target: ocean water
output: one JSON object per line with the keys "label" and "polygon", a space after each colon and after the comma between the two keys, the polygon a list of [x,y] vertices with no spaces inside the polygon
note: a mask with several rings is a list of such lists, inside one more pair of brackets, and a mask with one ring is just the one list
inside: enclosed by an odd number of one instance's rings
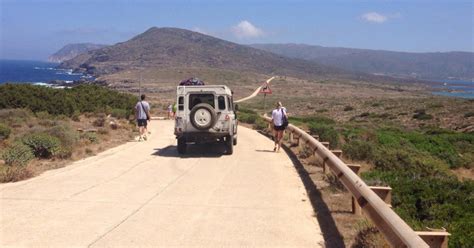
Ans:
{"label": "ocean water", "polygon": [[433,94],[437,95],[462,98],[470,99],[474,99],[474,82],[453,80],[435,80],[442,83],[442,85],[438,85],[433,87],[434,89]]}
{"label": "ocean water", "polygon": [[87,77],[81,73],[73,73],[72,70],[60,69],[54,68],[59,64],[54,63],[39,61],[8,60],[0,60],[0,84],[9,83],[30,83],[42,85],[48,85],[48,82],[55,80],[61,80],[67,83],[71,83],[75,80]]}

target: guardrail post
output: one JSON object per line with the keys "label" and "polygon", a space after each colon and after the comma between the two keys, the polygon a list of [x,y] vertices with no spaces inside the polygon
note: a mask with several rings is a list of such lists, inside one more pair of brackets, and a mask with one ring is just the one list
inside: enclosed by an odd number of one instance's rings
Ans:
{"label": "guardrail post", "polygon": [[321,144],[325,146],[327,148],[329,148],[330,143],[328,142],[321,142]]}
{"label": "guardrail post", "polygon": [[347,164],[347,165],[355,174],[359,175],[359,173],[358,173],[361,167],[360,165],[356,164]]}
{"label": "guardrail post", "polygon": [[295,146],[299,146],[299,139],[300,137],[296,135],[294,135],[294,139],[295,143],[294,144]]}
{"label": "guardrail post", "polygon": [[373,191],[386,203],[391,207],[391,193],[392,189],[391,187],[381,186],[369,186],[369,188]]}
{"label": "guardrail post", "polygon": [[326,158],[323,158],[322,165],[323,169],[323,173],[326,174],[326,162],[328,159],[328,157],[324,157]]}
{"label": "guardrail post", "polygon": [[450,233],[442,231],[437,232],[435,231],[415,231],[415,233],[419,235],[431,248],[447,248],[448,246],[448,238],[450,235]]}
{"label": "guardrail post", "polygon": [[331,150],[331,152],[339,158],[341,158],[342,154],[342,150]]}

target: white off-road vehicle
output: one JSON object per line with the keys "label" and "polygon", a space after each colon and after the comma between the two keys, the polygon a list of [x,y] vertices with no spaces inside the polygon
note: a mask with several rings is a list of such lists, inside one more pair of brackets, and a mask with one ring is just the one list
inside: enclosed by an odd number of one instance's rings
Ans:
{"label": "white off-road vehicle", "polygon": [[231,89],[223,85],[202,85],[200,86],[177,86],[177,106],[174,132],[177,139],[177,147],[178,153],[183,154],[186,152],[187,144],[192,143],[198,144],[214,142],[219,142],[226,146],[227,154],[233,154],[233,146],[237,144],[237,121],[234,107]]}

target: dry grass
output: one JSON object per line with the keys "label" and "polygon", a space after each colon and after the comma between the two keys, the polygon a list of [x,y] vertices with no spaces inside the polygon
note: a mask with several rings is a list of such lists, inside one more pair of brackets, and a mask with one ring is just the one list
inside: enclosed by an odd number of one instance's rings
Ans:
{"label": "dry grass", "polygon": [[[59,168],[63,167],[72,162],[95,154],[101,151],[111,148],[133,139],[134,127],[129,124],[128,120],[117,120],[113,118],[106,118],[106,122],[103,128],[105,131],[96,134],[97,138],[97,142],[92,142],[86,139],[80,139],[75,143],[70,157],[64,158],[60,158],[54,157],[50,159],[34,159],[24,166],[9,166],[0,161],[0,182],[11,182],[23,180],[38,175],[47,170]],[[93,114],[89,114],[80,116],[80,121],[73,121],[68,118],[64,117],[59,118],[50,116],[35,117],[32,113],[23,114],[23,110],[14,110],[10,113],[14,115],[7,120],[12,128],[12,133],[9,139],[0,142],[0,148],[4,149],[24,135],[29,133],[41,131],[46,131],[55,126],[70,126],[72,131],[79,135],[82,133],[76,130],[86,130],[95,128],[93,124],[100,116]],[[115,130],[108,127],[108,123],[112,120],[119,124],[119,128]],[[19,114],[22,118],[15,117],[15,114]]]}

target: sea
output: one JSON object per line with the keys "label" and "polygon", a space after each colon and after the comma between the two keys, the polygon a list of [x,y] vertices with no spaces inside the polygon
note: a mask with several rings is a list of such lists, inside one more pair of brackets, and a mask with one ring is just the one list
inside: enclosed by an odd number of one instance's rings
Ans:
{"label": "sea", "polygon": [[[0,60],[0,84],[9,83],[29,83],[33,84],[59,88],[64,87],[64,83],[62,86],[56,86],[50,82],[60,80],[66,84],[71,83],[77,80],[85,79],[94,80],[91,76],[80,73],[75,73],[71,70],[67,69],[57,69],[58,63],[54,63],[41,61],[11,60]],[[460,98],[474,99],[474,81],[444,80],[429,79],[433,82],[439,82],[439,84],[432,86],[432,94],[437,95]]]}
{"label": "sea", "polygon": [[0,84],[9,83],[27,83],[48,86],[55,86],[51,82],[60,80],[64,82],[65,84],[72,83],[76,80],[86,79],[91,79],[90,76],[79,73],[75,73],[71,70],[67,69],[57,69],[58,63],[55,63],[40,61],[12,60],[0,60]]}

